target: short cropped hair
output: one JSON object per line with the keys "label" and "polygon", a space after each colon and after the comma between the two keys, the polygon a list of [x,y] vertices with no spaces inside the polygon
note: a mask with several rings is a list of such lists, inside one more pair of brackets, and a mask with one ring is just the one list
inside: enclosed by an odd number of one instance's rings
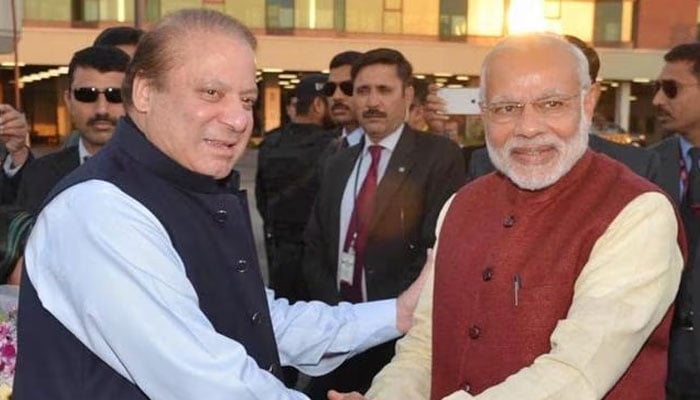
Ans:
{"label": "short cropped hair", "polygon": [[413,71],[412,66],[408,60],[404,57],[402,53],[396,50],[387,48],[378,48],[369,51],[361,55],[352,66],[351,73],[351,79],[354,81],[360,71],[364,68],[373,65],[379,64],[396,66],[397,74],[402,82],[404,87],[412,86],[413,77],[412,76]]}
{"label": "short cropped hair", "polygon": [[332,69],[348,65],[348,66],[352,66],[355,61],[363,54],[357,51],[346,51],[338,54],[333,57],[329,65],[329,69]]}
{"label": "short cropped hair", "polygon": [[93,45],[111,46],[130,45],[136,46],[144,33],[142,29],[126,26],[118,26],[116,27],[110,27],[103,30],[96,38]]}
{"label": "short cropped hair", "polygon": [[102,73],[111,72],[126,72],[129,61],[129,56],[125,52],[118,48],[111,46],[91,46],[75,52],[69,64],[68,75],[69,86],[72,86],[74,76],[75,72],[78,67],[85,68],[92,68]]}
{"label": "short cropped hair", "polygon": [[674,47],[664,55],[664,60],[669,63],[674,62],[679,62],[683,61],[692,63],[692,71],[700,80],[700,42],[692,42],[678,45]]}
{"label": "short cropped hair", "polygon": [[188,35],[194,32],[215,33],[225,33],[238,38],[255,50],[257,46],[256,39],[250,30],[243,24],[231,16],[209,9],[183,9],[168,15],[155,25],[152,30],[143,35],[127,71],[123,86],[122,94],[125,107],[129,110],[133,105],[132,93],[134,80],[137,75],[152,82],[155,88],[163,89],[165,85],[167,72],[176,67],[180,61],[182,42]]}
{"label": "short cropped hair", "polygon": [[589,69],[589,74],[592,84],[596,82],[601,65],[599,56],[595,49],[579,38],[575,36],[571,35],[563,35],[564,39],[582,51],[587,60]]}

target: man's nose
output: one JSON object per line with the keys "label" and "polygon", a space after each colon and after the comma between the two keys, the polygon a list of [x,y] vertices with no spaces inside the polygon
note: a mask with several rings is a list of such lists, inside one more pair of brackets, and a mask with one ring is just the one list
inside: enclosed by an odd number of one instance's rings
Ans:
{"label": "man's nose", "polygon": [[536,109],[533,105],[528,103],[523,107],[522,112],[516,121],[516,128],[515,133],[518,135],[528,137],[533,137],[543,132],[546,122],[544,116],[539,112]]}

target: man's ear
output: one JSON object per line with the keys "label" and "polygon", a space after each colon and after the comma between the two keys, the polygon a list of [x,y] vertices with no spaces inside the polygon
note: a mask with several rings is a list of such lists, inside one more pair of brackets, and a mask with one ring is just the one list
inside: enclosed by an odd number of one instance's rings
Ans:
{"label": "man's ear", "polygon": [[327,104],[325,99],[321,97],[315,97],[313,100],[312,105],[313,111],[318,115],[324,115],[326,110]]}
{"label": "man's ear", "polygon": [[414,87],[412,86],[407,86],[404,90],[404,97],[406,108],[406,117],[408,116],[410,107],[414,99],[415,93]]}
{"label": "man's ear", "polygon": [[585,95],[583,104],[585,113],[587,118],[591,121],[596,105],[601,93],[599,85],[597,83],[592,85]]}
{"label": "man's ear", "polygon": [[137,73],[134,78],[132,88],[132,100],[134,109],[138,112],[144,113],[149,111],[151,102],[150,98],[155,90],[150,79],[145,79],[142,75]]}

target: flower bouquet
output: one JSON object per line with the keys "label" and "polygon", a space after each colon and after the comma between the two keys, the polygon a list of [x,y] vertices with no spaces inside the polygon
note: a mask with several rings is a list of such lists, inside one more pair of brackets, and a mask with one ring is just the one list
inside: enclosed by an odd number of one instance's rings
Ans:
{"label": "flower bouquet", "polygon": [[2,285],[0,288],[0,400],[9,400],[11,396],[14,376],[17,348],[17,332],[16,328],[17,316],[17,303],[18,291],[17,287],[12,287],[8,285]]}

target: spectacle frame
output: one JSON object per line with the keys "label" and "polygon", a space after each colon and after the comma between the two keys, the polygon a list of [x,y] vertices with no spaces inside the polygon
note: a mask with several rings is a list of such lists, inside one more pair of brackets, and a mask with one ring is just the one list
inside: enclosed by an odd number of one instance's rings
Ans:
{"label": "spectacle frame", "polygon": [[339,83],[331,82],[326,82],[323,87],[321,91],[326,97],[330,97],[334,95],[337,88],[339,87],[342,93],[347,96],[353,96],[353,85],[352,81],[348,80]]}
{"label": "spectacle frame", "polygon": [[121,89],[119,88],[108,87],[103,90],[100,90],[94,87],[82,87],[73,89],[73,95],[75,99],[81,102],[86,103],[92,103],[97,101],[99,94],[104,94],[106,100],[110,103],[122,103]]}
{"label": "spectacle frame", "polygon": [[513,122],[521,117],[527,104],[531,104],[533,108],[540,116],[545,117],[553,118],[561,116],[573,109],[573,101],[578,98],[581,94],[576,94],[572,95],[552,96],[525,102],[513,102],[509,101],[489,103],[483,102],[479,104],[483,112],[487,114],[495,123],[509,123]]}

